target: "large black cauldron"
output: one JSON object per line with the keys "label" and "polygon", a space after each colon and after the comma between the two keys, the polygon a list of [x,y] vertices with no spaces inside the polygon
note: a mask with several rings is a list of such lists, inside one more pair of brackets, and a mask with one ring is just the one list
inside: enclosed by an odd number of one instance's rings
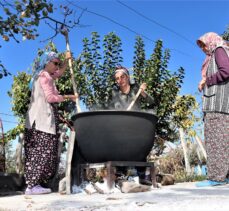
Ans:
{"label": "large black cauldron", "polygon": [[134,111],[95,111],[91,112],[85,112],[76,114],[72,119],[74,122],[74,126],[76,133],[76,143],[73,155],[73,159],[77,157],[79,152],[81,157],[85,162],[94,163],[110,161],[144,161],[152,148],[154,143],[155,128],[157,120],[156,116],[150,113]]}

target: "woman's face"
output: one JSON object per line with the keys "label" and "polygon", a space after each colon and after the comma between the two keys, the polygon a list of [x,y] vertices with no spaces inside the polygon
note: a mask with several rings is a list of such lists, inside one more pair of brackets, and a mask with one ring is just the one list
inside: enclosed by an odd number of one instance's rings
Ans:
{"label": "woman's face", "polygon": [[129,85],[129,77],[127,75],[120,71],[121,72],[117,72],[115,75],[115,80],[117,84],[120,88],[125,87],[128,85]]}
{"label": "woman's face", "polygon": [[51,74],[55,73],[57,70],[58,72],[58,70],[60,66],[60,60],[58,58],[54,58],[54,59],[48,62],[45,67],[46,71],[47,71]]}
{"label": "woman's face", "polygon": [[200,41],[199,42],[198,44],[199,46],[205,54],[208,54],[208,49],[206,45],[204,45],[206,44]]}

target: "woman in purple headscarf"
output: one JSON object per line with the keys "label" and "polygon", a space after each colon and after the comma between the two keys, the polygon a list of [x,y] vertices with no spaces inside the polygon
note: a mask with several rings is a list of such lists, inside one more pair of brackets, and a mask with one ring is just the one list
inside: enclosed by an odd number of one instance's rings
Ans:
{"label": "woman in purple headscarf", "polygon": [[25,194],[39,194],[50,193],[51,189],[42,187],[41,185],[49,180],[55,173],[57,165],[58,159],[58,116],[56,104],[62,102],[67,99],[70,100],[75,101],[78,96],[72,95],[60,95],[55,85],[54,80],[60,77],[64,72],[67,66],[67,60],[71,58],[70,52],[66,52],[65,61],[62,63],[55,52],[45,52],[41,57],[35,59],[33,67],[33,74],[30,85],[31,91],[31,99],[28,111],[26,116],[25,143],[25,176],[27,187]]}
{"label": "woman in purple headscarf", "polygon": [[199,91],[203,91],[203,101],[204,123],[204,130],[206,147],[207,157],[207,169],[208,179],[209,180],[197,183],[197,187],[220,185],[227,184],[229,180],[227,176],[229,172],[229,47],[225,40],[223,40],[221,36],[213,32],[209,32],[200,37],[197,41],[197,45],[201,48],[206,55],[206,58],[202,66],[202,79],[200,82],[198,87]]}

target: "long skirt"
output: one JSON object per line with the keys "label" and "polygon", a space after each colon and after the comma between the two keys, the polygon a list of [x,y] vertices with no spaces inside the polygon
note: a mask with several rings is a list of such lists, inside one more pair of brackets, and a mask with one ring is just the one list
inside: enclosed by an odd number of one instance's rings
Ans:
{"label": "long skirt", "polygon": [[208,178],[209,180],[224,181],[228,173],[229,169],[229,114],[215,113],[206,113],[205,120],[205,131],[204,129],[206,145],[207,159],[207,166]]}
{"label": "long skirt", "polygon": [[[25,143],[24,147],[25,151],[25,179],[29,189],[33,187],[33,186],[42,184],[47,182],[51,177],[55,175],[58,163],[58,142],[59,134],[57,133],[56,135],[36,130],[35,123],[31,129],[25,129]],[[53,106],[54,113],[55,117],[56,131],[58,131],[58,123],[57,109]]]}

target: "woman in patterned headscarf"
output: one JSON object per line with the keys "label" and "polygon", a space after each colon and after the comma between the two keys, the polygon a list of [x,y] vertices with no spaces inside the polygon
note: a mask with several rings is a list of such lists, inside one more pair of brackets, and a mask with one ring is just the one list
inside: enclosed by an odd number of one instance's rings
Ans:
{"label": "woman in patterned headscarf", "polygon": [[209,32],[200,37],[197,41],[197,45],[201,48],[206,55],[206,58],[202,66],[202,79],[200,82],[198,87],[199,91],[203,91],[203,101],[204,123],[204,129],[207,157],[207,162],[208,180],[206,181],[197,183],[198,187],[219,185],[228,183],[227,175],[229,172],[229,55],[229,47],[226,41],[221,38],[217,33]]}
{"label": "woman in patterned headscarf", "polygon": [[141,108],[141,99],[142,99],[150,105],[152,105],[154,101],[154,99],[149,95],[145,92],[147,85],[146,83],[143,83],[139,86],[135,84],[131,84],[130,81],[130,77],[129,72],[126,67],[119,66],[115,68],[114,77],[117,86],[112,91],[112,99],[110,103],[110,108],[118,110],[126,110],[130,104],[134,99],[139,89],[141,89],[141,93],[139,98],[136,101],[132,108],[132,110],[140,110]]}
{"label": "woman in patterned headscarf", "polygon": [[62,64],[57,54],[53,52],[46,52],[40,57],[35,60],[33,66],[33,75],[30,83],[31,93],[31,99],[28,111],[26,116],[25,143],[25,176],[27,187],[25,194],[39,194],[50,193],[51,189],[42,187],[41,184],[47,182],[55,173],[57,165],[58,157],[58,116],[56,104],[62,102],[67,99],[75,101],[78,96],[72,95],[60,95],[55,85],[54,80],[60,77],[64,72],[67,66],[67,59],[71,58],[70,52],[67,52],[63,63]]}

